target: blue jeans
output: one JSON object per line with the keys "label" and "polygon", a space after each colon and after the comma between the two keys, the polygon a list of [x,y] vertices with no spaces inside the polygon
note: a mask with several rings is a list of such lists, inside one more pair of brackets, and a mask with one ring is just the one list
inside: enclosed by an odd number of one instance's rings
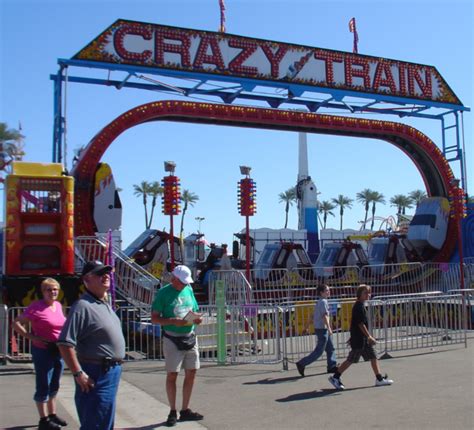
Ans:
{"label": "blue jeans", "polygon": [[307,356],[301,359],[298,364],[306,366],[312,363],[318,359],[322,355],[325,350],[327,359],[327,368],[331,369],[337,365],[335,353],[335,349],[332,342],[332,337],[328,335],[328,329],[315,329],[315,333],[317,338],[317,344],[314,350]]}
{"label": "blue jeans", "polygon": [[88,393],[82,392],[80,387],[76,382],[75,401],[76,407],[81,426],[80,430],[113,430],[114,424],[116,404],[116,398],[122,370],[120,365],[113,366],[105,373],[101,365],[86,363],[82,363],[81,366],[84,372],[94,381],[95,385]]}
{"label": "blue jeans", "polygon": [[46,349],[39,348],[32,345],[32,349],[31,349],[35,372],[36,386],[36,390],[33,398],[35,402],[44,403],[56,396],[59,389],[59,381],[63,371],[64,367],[63,361],[59,355],[54,355]]}

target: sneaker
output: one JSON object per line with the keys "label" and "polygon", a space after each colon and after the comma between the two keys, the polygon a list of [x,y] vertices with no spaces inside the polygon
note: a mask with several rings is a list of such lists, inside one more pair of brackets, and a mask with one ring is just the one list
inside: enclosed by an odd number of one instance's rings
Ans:
{"label": "sneaker", "polygon": [[68,426],[66,421],[55,414],[50,414],[48,417],[50,422],[56,423],[62,427]]}
{"label": "sneaker", "polygon": [[200,413],[194,412],[188,408],[188,409],[180,411],[180,421],[198,421],[204,419],[203,415],[199,414]]}
{"label": "sneaker", "polygon": [[170,412],[167,418],[166,425],[166,426],[171,427],[176,425],[177,423],[177,411],[175,410],[170,410]]}
{"label": "sneaker", "polygon": [[328,379],[331,384],[338,390],[344,390],[345,388],[345,387],[340,379],[341,378],[335,378],[334,376],[330,376]]}
{"label": "sneaker", "polygon": [[305,377],[305,366],[297,362],[296,365],[298,371],[301,376],[301,377]]}
{"label": "sneaker", "polygon": [[47,417],[45,418],[40,419],[38,427],[38,430],[60,430],[61,428],[61,426],[50,420]]}
{"label": "sneaker", "polygon": [[375,386],[385,386],[392,385],[394,381],[390,379],[389,380],[387,375],[385,375],[382,380],[380,380],[376,379]]}

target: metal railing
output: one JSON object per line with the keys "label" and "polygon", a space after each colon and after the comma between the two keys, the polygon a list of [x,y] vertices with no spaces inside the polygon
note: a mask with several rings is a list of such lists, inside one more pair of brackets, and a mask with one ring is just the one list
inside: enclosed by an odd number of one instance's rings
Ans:
{"label": "metal railing", "polygon": [[[152,302],[156,291],[161,281],[152,275],[125,255],[124,253],[114,246],[113,251],[115,270],[114,278],[116,291],[130,304],[139,308],[144,312],[149,311],[149,306]],[[76,248],[76,255],[79,255],[78,261],[88,261],[98,259],[102,261],[106,261],[106,251],[107,245],[103,239],[95,237],[78,237],[75,242]]]}
{"label": "metal railing", "polygon": [[[316,286],[325,284],[331,286],[332,298],[346,298],[355,297],[357,286],[361,284],[367,284],[371,286],[373,295],[377,297],[396,294],[402,295],[433,291],[446,292],[460,287],[460,266],[456,263],[404,263],[388,265],[373,265],[360,267],[352,266],[340,267],[284,269],[269,269],[251,270],[249,282],[245,277],[245,272],[240,270],[222,271],[212,272],[209,281],[209,300],[213,303],[215,291],[215,283],[220,280],[225,282],[226,295],[229,304],[265,304],[282,305],[295,303],[302,301],[316,299]],[[464,283],[466,288],[474,287],[474,264],[464,264]]]}
{"label": "metal railing", "polygon": [[8,352],[8,310],[6,305],[0,305],[0,364],[6,364]]}
{"label": "metal railing", "polygon": [[[383,296],[367,302],[369,330],[378,341],[376,348],[380,354],[388,355],[392,351],[408,350],[467,343],[467,329],[474,329],[472,322],[474,289],[460,292],[454,290],[447,293],[429,292],[400,295]],[[310,353],[315,348],[315,340],[313,323],[314,301],[296,304],[276,305],[250,304],[225,306],[224,332],[224,350],[226,363],[283,363],[284,368],[288,368],[288,362],[297,360]],[[150,322],[150,308],[123,306],[116,311],[120,319],[126,343],[126,360],[163,360],[161,327]],[[14,332],[12,325],[14,320],[25,308],[2,309],[6,316],[2,320],[0,312],[1,336],[5,358],[17,361],[31,361],[31,342]],[[354,299],[329,299],[329,306],[334,335],[333,340],[338,358],[347,355],[351,316]],[[204,321],[197,329],[202,361],[218,362],[218,330],[219,326],[217,306],[201,306]]]}

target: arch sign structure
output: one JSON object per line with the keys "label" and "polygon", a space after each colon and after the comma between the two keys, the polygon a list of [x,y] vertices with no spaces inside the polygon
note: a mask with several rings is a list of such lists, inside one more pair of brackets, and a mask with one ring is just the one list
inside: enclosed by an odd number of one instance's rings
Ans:
{"label": "arch sign structure", "polygon": [[[316,113],[329,108],[364,113],[392,114],[441,120],[443,131],[446,115],[454,115],[458,127],[458,114],[467,110],[435,67],[382,58],[212,32],[187,29],[123,20],[118,20],[69,60],[59,59],[60,70],[52,78],[55,82],[55,118],[53,150],[53,161],[62,161],[62,85],[64,81],[112,86],[118,89],[127,88],[172,92],[181,96],[204,95],[217,98],[225,104],[201,103],[172,100],[155,102],[136,107],[121,115],[100,131],[83,151],[73,170],[76,181],[76,235],[91,235],[95,229],[92,213],[94,173],[106,149],[125,130],[141,123],[161,120],[297,131],[374,138],[388,141],[408,155],[421,173],[429,195],[452,198],[457,195],[452,171],[445,156],[449,148],[452,152],[450,161],[459,161],[464,184],[464,160],[459,137],[451,147],[445,145],[443,133],[443,152],[422,132],[401,123],[353,118]],[[63,73],[70,67],[100,68],[125,76],[120,80],[77,77]],[[448,261],[455,243],[457,220],[451,217],[446,242],[438,256],[438,261]],[[266,101],[270,108],[231,105],[238,100]],[[294,105],[307,108],[307,112],[283,110]],[[163,82],[170,77],[174,78],[173,85]],[[159,81],[145,75],[160,75]],[[273,90],[262,92],[262,87]]]}

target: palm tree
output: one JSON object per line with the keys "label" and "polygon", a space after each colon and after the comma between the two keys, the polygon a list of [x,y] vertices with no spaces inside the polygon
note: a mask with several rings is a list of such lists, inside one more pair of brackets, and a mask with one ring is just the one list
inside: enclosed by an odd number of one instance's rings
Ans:
{"label": "palm tree", "polygon": [[145,213],[145,226],[148,230],[148,220],[147,201],[147,197],[149,193],[150,185],[150,183],[146,181],[142,181],[139,185],[134,184],[133,187],[134,191],[134,195],[138,197],[142,196]]}
{"label": "palm tree", "polygon": [[337,198],[333,198],[332,201],[335,205],[340,207],[340,230],[342,230],[343,226],[343,219],[344,209],[347,208],[352,208],[352,204],[353,200],[348,197],[344,196],[341,193]]}
{"label": "palm tree", "polygon": [[147,191],[148,196],[152,197],[151,210],[150,217],[148,221],[147,229],[149,229],[151,226],[154,214],[154,210],[156,205],[157,198],[158,196],[163,194],[163,189],[158,181],[153,181],[155,182],[150,183],[148,187],[148,193]]}
{"label": "palm tree", "polygon": [[376,205],[378,203],[385,204],[385,198],[383,194],[376,191],[373,191],[371,198],[372,206],[372,213],[371,230],[373,230],[374,226],[375,219]]}
{"label": "palm tree", "polygon": [[415,190],[409,193],[409,196],[416,205],[417,208],[418,206],[421,201],[422,200],[427,197],[427,193],[425,191],[421,190],[417,189],[419,190]]}
{"label": "palm tree", "polygon": [[391,206],[397,207],[398,224],[399,222],[400,224],[400,217],[402,214],[404,215],[407,208],[411,208],[413,203],[412,199],[408,196],[399,194],[394,196],[390,199]]}
{"label": "palm tree", "polygon": [[0,150],[3,154],[3,162],[0,170],[4,169],[13,161],[17,161],[22,160],[23,156],[25,155],[24,150],[24,145],[23,141],[24,137],[19,130],[13,129],[9,129],[6,123],[0,122]]}
{"label": "palm tree", "polygon": [[189,205],[192,206],[199,200],[199,196],[196,194],[186,189],[184,189],[182,195],[181,194],[181,199],[184,203],[184,205],[182,213],[180,231],[180,236],[182,236],[184,228],[184,217]]}
{"label": "palm tree", "polygon": [[324,230],[326,228],[327,216],[330,215],[335,216],[332,210],[336,207],[332,202],[328,201],[323,201],[318,203],[318,211],[323,213],[323,226]]}
{"label": "palm tree", "polygon": [[372,200],[373,191],[367,188],[356,194],[356,200],[361,203],[363,203],[365,207],[364,228],[365,230],[367,221],[369,208],[370,207],[370,203]]}
{"label": "palm tree", "polygon": [[287,228],[288,220],[289,209],[296,200],[297,199],[295,186],[293,187],[288,189],[284,192],[279,193],[278,198],[279,196],[279,203],[285,202],[285,214],[286,212],[285,223],[284,228],[286,229]]}

